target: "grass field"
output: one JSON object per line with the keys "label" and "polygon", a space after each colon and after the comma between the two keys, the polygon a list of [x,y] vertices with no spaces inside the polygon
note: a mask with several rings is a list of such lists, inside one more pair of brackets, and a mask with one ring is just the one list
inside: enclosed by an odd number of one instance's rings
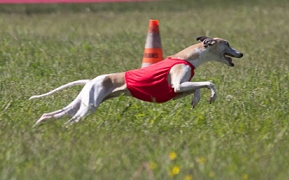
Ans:
{"label": "grass field", "polygon": [[[289,4],[286,0],[258,1],[245,0],[238,2],[226,0],[202,0],[193,2],[189,1],[169,1],[146,3],[130,3],[75,5],[38,5],[0,6],[0,15],[0,175],[0,179],[70,179],[172,179],[195,180],[209,179],[236,180],[258,179],[279,180],[287,179],[289,175],[289,113],[288,109],[289,101],[289,46]],[[34,122],[45,112],[49,112],[60,108],[72,101],[82,87],[74,87],[42,99],[28,100],[31,95],[43,93],[71,81],[89,78],[105,73],[119,72],[140,67],[141,63],[149,19],[159,19],[164,57],[173,54],[187,46],[196,43],[195,38],[201,35],[222,37],[230,41],[231,46],[245,53],[243,58],[234,61],[236,67],[232,68],[216,63],[209,63],[197,69],[193,81],[203,81],[212,80],[218,93],[218,99],[212,104],[208,103],[209,91],[205,89],[201,91],[202,97],[200,104],[194,110],[190,109],[191,96],[186,98],[161,104],[146,103],[130,98],[120,97],[103,103],[95,113],[79,123],[67,128],[63,125],[69,117],[47,122],[33,128]]]}

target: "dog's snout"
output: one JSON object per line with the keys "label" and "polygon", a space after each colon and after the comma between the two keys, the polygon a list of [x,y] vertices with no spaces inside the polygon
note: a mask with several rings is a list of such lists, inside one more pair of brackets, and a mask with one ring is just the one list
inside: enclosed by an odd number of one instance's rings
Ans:
{"label": "dog's snout", "polygon": [[243,57],[243,53],[240,53],[240,58]]}

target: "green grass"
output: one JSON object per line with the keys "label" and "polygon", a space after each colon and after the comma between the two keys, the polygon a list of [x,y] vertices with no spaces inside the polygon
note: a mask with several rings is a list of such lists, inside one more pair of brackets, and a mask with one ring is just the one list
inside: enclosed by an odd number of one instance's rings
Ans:
{"label": "green grass", "polygon": [[[288,46],[289,38],[289,3],[284,0],[235,2],[226,0],[216,1],[171,1],[147,3],[129,3],[76,5],[0,6],[0,25],[0,179],[155,179],[241,179],[287,179],[289,175],[288,167],[289,151],[289,113],[288,109],[289,101],[289,50]],[[195,38],[200,35],[217,36],[229,40],[231,45],[245,54],[243,58],[234,61],[236,67],[232,68],[216,63],[209,63],[197,69],[193,81],[203,81],[212,80],[215,85],[218,95],[216,102],[209,104],[209,91],[205,89],[201,91],[202,97],[200,104],[194,110],[190,109],[191,96],[186,98],[161,104],[152,104],[125,97],[120,97],[103,103],[95,113],[79,123],[67,128],[63,125],[69,118],[46,122],[34,128],[33,123],[45,112],[49,112],[63,107],[74,99],[81,87],[70,88],[49,97],[29,101],[28,98],[32,95],[46,92],[68,82],[80,79],[92,78],[100,74],[124,71],[140,67],[141,63],[149,19],[159,19],[164,57],[173,54],[187,46],[196,43]],[[171,160],[169,155],[174,152],[178,156]],[[173,168],[176,174],[172,175]]]}

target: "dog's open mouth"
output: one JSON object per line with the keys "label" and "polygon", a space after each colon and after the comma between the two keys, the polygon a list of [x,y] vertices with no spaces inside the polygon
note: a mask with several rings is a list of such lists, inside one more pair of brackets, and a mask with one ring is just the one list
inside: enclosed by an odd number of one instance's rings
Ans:
{"label": "dog's open mouth", "polygon": [[233,57],[235,56],[229,53],[225,52],[224,54],[224,58],[228,61],[230,66],[234,66],[234,63],[232,61],[232,57]]}

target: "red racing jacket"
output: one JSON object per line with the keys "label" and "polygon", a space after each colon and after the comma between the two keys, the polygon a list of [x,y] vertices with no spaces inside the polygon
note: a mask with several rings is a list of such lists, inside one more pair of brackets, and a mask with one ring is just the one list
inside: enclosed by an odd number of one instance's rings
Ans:
{"label": "red racing jacket", "polygon": [[176,96],[177,94],[168,82],[168,75],[171,68],[175,65],[179,64],[183,64],[187,65],[191,67],[191,74],[190,81],[194,74],[194,66],[188,62],[184,60],[172,58],[168,58],[155,64],[140,69],[132,70],[125,72],[125,78],[128,90],[129,90],[132,96],[138,99],[145,101],[151,102],[162,103],[170,100]]}

